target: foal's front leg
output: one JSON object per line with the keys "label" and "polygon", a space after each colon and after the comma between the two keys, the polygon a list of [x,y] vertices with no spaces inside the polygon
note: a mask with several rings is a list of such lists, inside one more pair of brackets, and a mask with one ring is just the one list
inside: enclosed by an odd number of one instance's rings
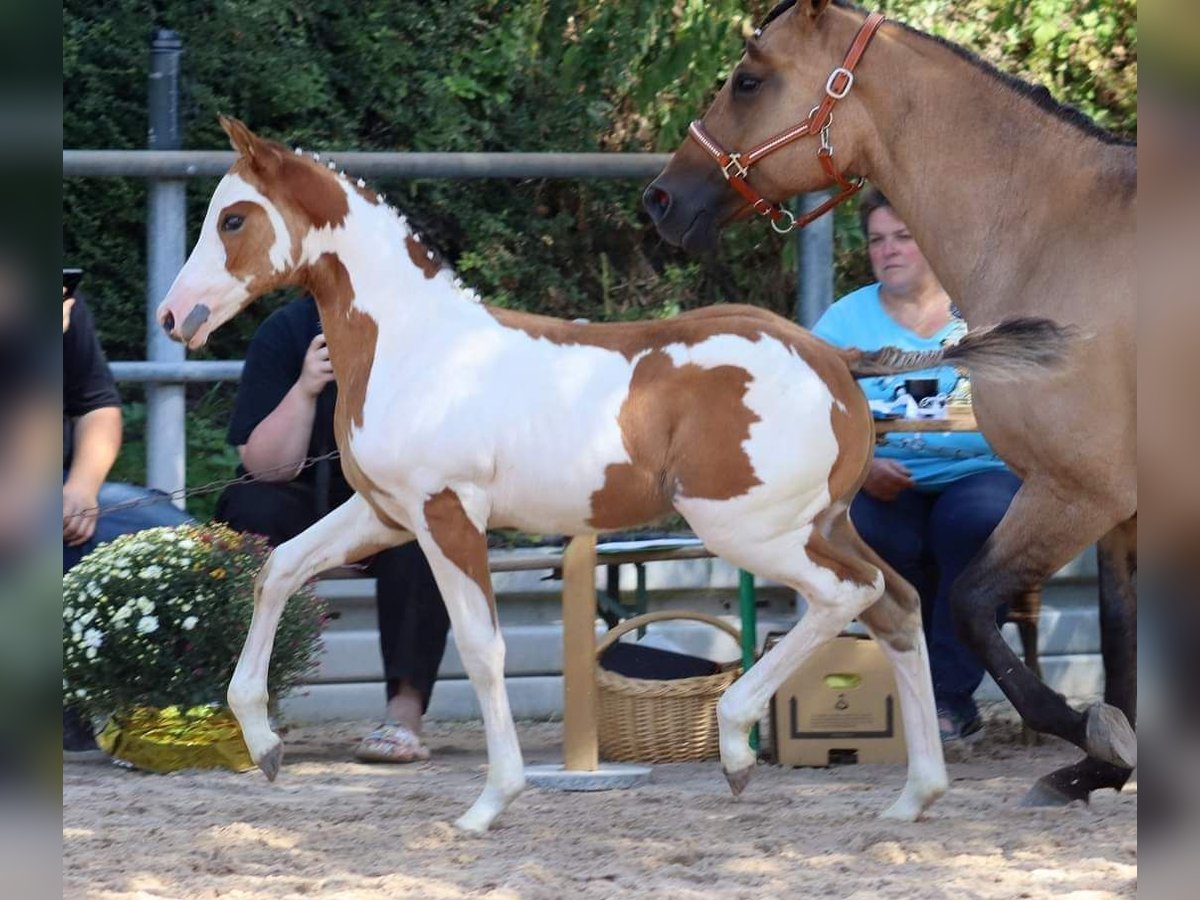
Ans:
{"label": "foal's front leg", "polygon": [[411,533],[384,525],[362,497],[357,494],[294,538],[282,544],[271,553],[256,579],[253,617],[248,634],[228,690],[228,702],[241,727],[246,744],[254,761],[272,781],[277,775],[283,755],[282,742],[270,727],[267,710],[267,675],[276,630],[287,599],[307,580],[320,572],[413,540]]}
{"label": "foal's front leg", "polygon": [[424,523],[413,524],[447,607],[458,651],[477,695],[484,722],[489,765],[486,787],[471,808],[454,823],[464,831],[484,833],[525,786],[524,766],[504,682],[505,645],[497,622],[494,594],[491,586],[485,530],[486,500],[480,493],[462,489],[462,495],[448,488],[430,497],[424,506]]}

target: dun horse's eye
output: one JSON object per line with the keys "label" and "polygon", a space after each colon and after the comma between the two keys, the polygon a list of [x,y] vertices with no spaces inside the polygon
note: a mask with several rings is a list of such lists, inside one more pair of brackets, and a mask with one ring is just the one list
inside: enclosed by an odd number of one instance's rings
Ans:
{"label": "dun horse's eye", "polygon": [[244,217],[236,214],[228,214],[222,221],[220,227],[222,231],[230,232],[239,230],[244,223]]}
{"label": "dun horse's eye", "polygon": [[745,73],[742,73],[735,76],[734,85],[734,91],[737,96],[748,96],[754,94],[762,84],[762,79]]}

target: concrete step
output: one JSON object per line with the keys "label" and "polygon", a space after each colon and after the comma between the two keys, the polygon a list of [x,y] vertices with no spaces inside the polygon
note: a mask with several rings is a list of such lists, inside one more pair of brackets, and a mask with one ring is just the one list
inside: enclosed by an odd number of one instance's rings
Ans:
{"label": "concrete step", "polygon": [[[300,689],[282,701],[283,713],[288,721],[296,724],[376,718],[382,715],[385,693],[381,680],[336,684],[313,684]],[[1092,655],[1070,655],[1044,659],[1043,666],[1048,684],[1078,706],[1103,694],[1103,674],[1100,657]],[[506,687],[514,716],[519,719],[561,718],[562,712],[562,680],[561,675],[507,676]],[[432,720],[466,720],[479,718],[481,714],[472,685],[464,678],[440,678],[434,690],[428,715]],[[982,701],[997,701],[1005,699],[991,678],[986,678],[976,695]]]}

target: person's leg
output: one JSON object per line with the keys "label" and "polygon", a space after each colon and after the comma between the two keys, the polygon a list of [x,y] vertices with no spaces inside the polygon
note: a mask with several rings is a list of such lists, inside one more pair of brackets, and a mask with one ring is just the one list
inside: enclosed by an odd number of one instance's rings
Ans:
{"label": "person's leg", "polygon": [[[430,568],[419,546],[414,542],[379,553],[369,563],[366,571],[377,579],[377,607],[381,647],[387,688],[387,710],[384,723],[403,726],[415,735],[420,735],[423,715],[427,708],[444,651],[449,624],[448,615]],[[397,754],[367,752],[366,757],[389,758]],[[411,758],[412,754],[400,751],[399,758]]]}
{"label": "person's leg", "polygon": [[885,562],[916,589],[921,600],[924,629],[929,640],[928,618],[936,591],[936,579],[931,575],[929,550],[926,540],[926,527],[932,502],[932,496],[908,489],[891,501],[881,501],[861,491],[851,504],[850,517],[855,529],[868,546],[883,558]]}
{"label": "person's leg", "polygon": [[214,516],[215,521],[224,522],[237,531],[264,536],[273,547],[297,535],[316,520],[313,488],[303,483],[242,482],[232,485],[224,490],[218,500]]}
{"label": "person's leg", "polygon": [[109,542],[122,535],[141,531],[148,528],[176,525],[191,521],[191,517],[173,505],[164,493],[144,487],[123,483],[106,482],[101,488],[97,500],[99,508],[119,507],[99,515],[94,533],[84,544],[74,547],[63,546],[63,572],[68,571],[98,545]]}
{"label": "person's leg", "polygon": [[929,523],[929,544],[938,568],[938,587],[929,624],[931,666],[935,696],[939,709],[957,721],[942,724],[976,727],[978,712],[973,697],[983,678],[984,665],[956,636],[949,599],[951,586],[983,546],[1007,510],[1022,482],[1008,470],[973,474],[951,484],[936,497]]}

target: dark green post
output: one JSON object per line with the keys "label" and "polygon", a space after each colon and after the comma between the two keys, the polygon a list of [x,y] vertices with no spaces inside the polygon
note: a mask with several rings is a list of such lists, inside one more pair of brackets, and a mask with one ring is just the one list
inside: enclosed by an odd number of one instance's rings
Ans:
{"label": "dark green post", "polygon": [[[753,574],[745,570],[739,570],[739,599],[741,623],[742,662],[744,671],[748,671],[754,665],[756,653],[757,617],[755,583]],[[757,752],[759,748],[759,737],[757,724],[752,730],[750,736],[750,746]]]}

